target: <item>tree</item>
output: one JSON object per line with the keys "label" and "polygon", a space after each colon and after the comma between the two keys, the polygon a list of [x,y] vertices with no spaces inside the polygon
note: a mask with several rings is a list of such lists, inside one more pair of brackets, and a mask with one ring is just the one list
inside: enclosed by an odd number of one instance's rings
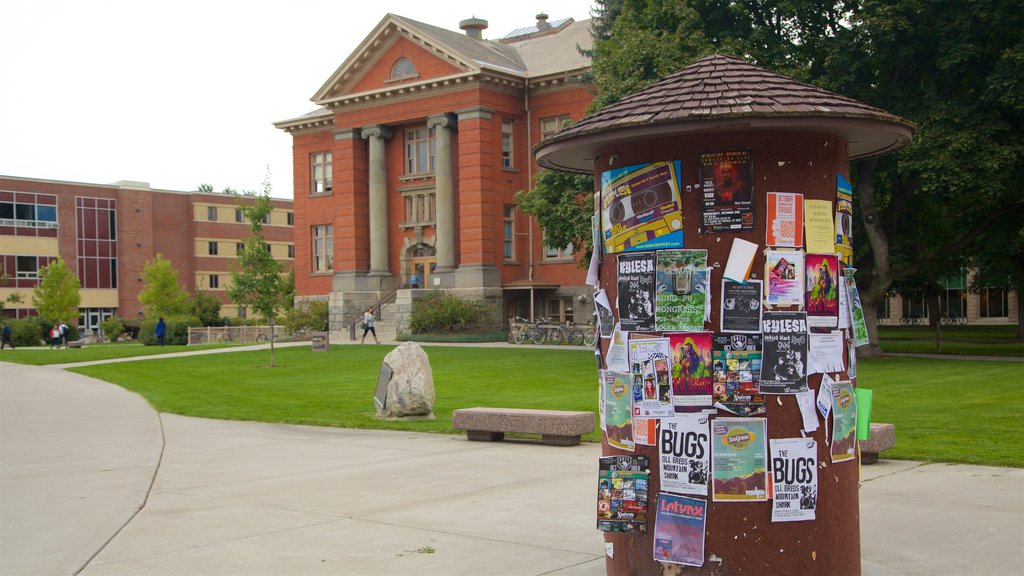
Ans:
{"label": "tree", "polygon": [[40,316],[49,320],[70,320],[77,319],[81,300],[80,291],[80,282],[76,275],[68,268],[62,258],[58,258],[39,270],[39,282],[33,292],[32,302]]}
{"label": "tree", "polygon": [[221,302],[219,298],[211,293],[200,290],[198,290],[191,302],[191,309],[192,315],[199,319],[203,326],[213,326],[221,324],[220,312],[221,308]]}
{"label": "tree", "polygon": [[180,286],[178,272],[173,267],[171,262],[158,253],[156,258],[145,263],[142,276],[143,280],[143,288],[138,297],[139,302],[143,305],[145,315],[149,318],[183,316],[191,310],[190,294]]}
{"label": "tree", "polygon": [[207,183],[203,183],[198,186],[197,191],[204,193],[211,193],[215,191],[212,185]]}
{"label": "tree", "polygon": [[[238,305],[247,307],[267,320],[272,336],[275,329],[277,315],[288,307],[287,299],[291,293],[287,275],[283,273],[283,266],[273,259],[263,235],[263,222],[265,217],[270,214],[273,206],[269,197],[270,189],[269,176],[262,183],[262,194],[252,203],[241,207],[250,225],[250,232],[245,241],[244,248],[238,259],[239,270],[232,272],[232,285],[228,291],[229,297]],[[270,338],[270,368],[275,366],[274,337]]]}
{"label": "tree", "polygon": [[594,182],[592,176],[571,174],[547,170],[543,170],[537,174],[533,190],[517,192],[515,198],[522,211],[537,217],[538,223],[545,232],[544,241],[548,247],[560,249],[572,243],[579,262],[583,266],[589,259],[589,252],[592,248],[591,222],[589,215],[594,211]]}
{"label": "tree", "polygon": [[[0,313],[5,309],[7,304],[14,304],[22,302],[22,295],[18,292],[12,292],[2,299],[0,299]],[[1,264],[0,267],[0,286],[5,284],[12,278],[9,274],[8,275]]]}

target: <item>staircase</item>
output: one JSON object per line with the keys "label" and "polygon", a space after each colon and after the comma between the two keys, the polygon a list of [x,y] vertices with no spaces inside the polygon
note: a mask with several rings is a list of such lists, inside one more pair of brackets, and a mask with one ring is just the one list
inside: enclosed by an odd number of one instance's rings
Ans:
{"label": "staircase", "polygon": [[[395,343],[397,334],[396,320],[395,316],[397,305],[394,301],[381,305],[380,315],[380,319],[376,321],[375,328],[378,339],[383,343]],[[357,337],[361,336],[362,332],[357,330]],[[370,334],[366,337],[370,338]]]}

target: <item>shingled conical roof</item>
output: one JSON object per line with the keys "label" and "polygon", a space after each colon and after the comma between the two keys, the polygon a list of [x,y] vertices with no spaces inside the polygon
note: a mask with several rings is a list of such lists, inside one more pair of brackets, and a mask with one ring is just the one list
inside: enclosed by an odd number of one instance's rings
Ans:
{"label": "shingled conical roof", "polygon": [[[717,54],[699,60],[663,78],[647,88],[608,106],[542,143],[537,149],[539,163],[548,168],[588,172],[592,170],[592,162],[587,167],[587,154],[593,151],[594,144],[688,132],[738,130],[808,130],[838,134],[849,138],[851,159],[874,156],[902,147],[909,142],[914,130],[913,123],[885,111],[844,96],[771,72],[736,58]],[[577,148],[581,156],[575,158],[568,151]]]}

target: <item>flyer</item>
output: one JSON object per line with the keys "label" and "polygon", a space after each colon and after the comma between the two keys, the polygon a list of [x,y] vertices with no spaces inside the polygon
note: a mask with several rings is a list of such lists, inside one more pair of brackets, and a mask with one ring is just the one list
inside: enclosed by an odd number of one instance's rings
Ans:
{"label": "flyer", "polygon": [[716,408],[720,408],[738,416],[754,416],[767,413],[764,398],[760,392],[759,385],[762,355],[761,334],[716,333],[713,338],[713,401]]}
{"label": "flyer", "polygon": [[703,330],[705,322],[705,309],[709,299],[709,277],[707,273],[707,250],[659,250],[657,254],[655,298],[656,326],[657,331],[682,331]]}
{"label": "flyer", "polygon": [[833,422],[831,452],[831,459],[833,463],[844,462],[855,458],[857,447],[856,431],[857,413],[857,405],[851,380],[832,383],[832,406]]}
{"label": "flyer", "polygon": [[817,442],[810,438],[790,438],[788,439],[770,439],[772,466],[773,488],[772,513],[772,522],[806,521],[815,519],[817,492]]}
{"label": "flyer", "polygon": [[659,421],[655,419],[645,418],[634,418],[633,421],[634,438],[635,444],[650,446],[655,446],[657,438],[656,430]]}
{"label": "flyer", "polygon": [[853,326],[853,330],[852,339],[857,347],[865,345],[870,342],[861,302],[854,277],[856,269],[848,266],[844,271],[849,299],[850,313]]}
{"label": "flyer", "polygon": [[617,259],[618,282],[617,287],[617,305],[621,327],[626,331],[653,331],[655,327],[654,304],[655,256],[653,252],[620,254]]}
{"label": "flyer", "polygon": [[761,320],[762,306],[762,282],[752,280],[745,283],[741,283],[723,279],[722,284],[720,319],[721,328],[722,332],[759,333]]}
{"label": "flyer", "polygon": [[809,335],[809,348],[808,375],[819,373],[838,372],[843,370],[844,339],[842,331],[837,330],[824,333],[813,333]]}
{"label": "flyer", "polygon": [[630,371],[628,355],[628,332],[621,331],[620,324],[616,323],[613,330],[609,343],[605,360],[607,369],[622,372],[626,372]]}
{"label": "flyer", "polygon": [[647,511],[649,468],[649,459],[645,456],[609,456],[600,458],[599,469],[597,512],[597,528],[604,532],[647,532]]}
{"label": "flyer", "polygon": [[663,493],[659,493],[656,518],[654,537],[654,560],[661,562],[667,562],[693,566],[703,566],[704,555],[706,520],[706,501],[698,499]]}
{"label": "flyer", "polygon": [[812,328],[834,328],[838,327],[839,307],[839,270],[838,257],[834,254],[819,254],[807,253],[805,257],[805,307],[808,317],[808,325]]}
{"label": "flyer", "polygon": [[816,200],[806,199],[804,205],[806,248],[808,252],[825,253],[835,253],[835,247],[834,220],[831,200]]}
{"label": "flyer", "polygon": [[604,371],[605,424],[605,433],[609,445],[623,450],[634,451],[634,444],[632,428],[632,404],[633,398],[630,374],[616,371]]}
{"label": "flyer", "polygon": [[803,194],[780,192],[767,192],[766,246],[799,248],[803,248]]}
{"label": "flyer", "polygon": [[753,229],[753,163],[750,150],[723,151],[700,153],[699,158],[702,203],[701,204],[703,232],[717,232]]}
{"label": "flyer", "polygon": [[846,278],[840,274],[838,279],[839,285],[839,314],[838,329],[848,330],[852,328],[852,324],[850,316],[849,299],[849,292],[846,283]]}
{"label": "flyer", "polygon": [[738,238],[734,238],[723,276],[723,277],[732,281],[742,283],[747,281],[752,270],[753,261],[758,249],[758,245],[754,243]]}
{"label": "flyer", "polygon": [[693,494],[705,496],[708,494],[708,478],[710,467],[709,415],[700,413],[679,415],[661,420],[657,444],[659,451],[660,484],[661,490],[681,494]]}
{"label": "flyer", "polygon": [[671,417],[675,414],[671,392],[671,368],[669,339],[664,338],[629,340],[629,357],[632,377],[633,411],[634,417],[649,418]]}
{"label": "flyer", "polygon": [[714,501],[767,501],[768,479],[766,468],[766,418],[717,418],[711,423],[712,433],[712,481]]}
{"label": "flyer", "polygon": [[610,302],[605,289],[601,289],[594,293],[595,314],[598,320],[598,326],[600,338],[606,339],[611,337],[614,327],[614,317]]}
{"label": "flyer", "polygon": [[804,252],[797,250],[766,250],[765,278],[764,291],[764,304],[769,309],[780,307],[797,307],[802,310],[804,303]]}
{"label": "flyer", "polygon": [[672,361],[672,397],[677,412],[685,412],[698,410],[702,407],[712,407],[712,332],[689,332],[687,333],[674,333],[668,335]]}
{"label": "flyer", "polygon": [[841,174],[837,174],[837,189],[835,219],[835,249],[839,254],[841,262],[848,266],[853,264],[852,227],[853,212],[852,195],[852,186]]}
{"label": "flyer", "polygon": [[760,378],[760,392],[767,394],[790,394],[804,391],[808,389],[806,374],[806,368],[808,360],[808,332],[805,312],[765,312],[762,322],[763,356]]}
{"label": "flyer", "polygon": [[605,254],[666,248],[679,248],[683,247],[682,205],[679,182],[681,177],[681,161],[672,161],[627,166],[603,172],[601,178],[602,235]]}

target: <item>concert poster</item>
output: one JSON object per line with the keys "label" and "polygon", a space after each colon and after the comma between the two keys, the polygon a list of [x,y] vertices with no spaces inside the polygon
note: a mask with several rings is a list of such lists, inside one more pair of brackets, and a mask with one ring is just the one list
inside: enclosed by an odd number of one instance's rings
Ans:
{"label": "concert poster", "polygon": [[848,266],[853,265],[852,224],[853,215],[852,186],[841,174],[837,174],[837,195],[835,213],[835,246],[841,262]]}
{"label": "concert poster", "polygon": [[765,400],[759,389],[759,384],[762,356],[762,334],[716,333],[713,338],[713,400],[715,407],[739,416],[754,416],[766,414]]}
{"label": "concert poster", "polygon": [[760,391],[764,394],[791,394],[807,391],[808,335],[806,312],[765,312],[762,321],[762,331],[763,353],[760,378]]}
{"label": "concert poster", "polygon": [[766,501],[768,497],[768,479],[766,461],[766,418],[718,418],[711,422],[712,436],[712,481],[714,501]]}
{"label": "concert poster", "polygon": [[851,381],[840,381],[832,384],[832,411],[833,422],[831,452],[831,459],[833,463],[849,461],[856,457],[857,441],[856,435],[857,409],[856,399]]}
{"label": "concert poster", "polygon": [[647,514],[649,471],[649,459],[645,456],[609,456],[599,458],[599,469],[597,511],[597,528],[604,532],[647,532]]}
{"label": "concert poster", "polygon": [[702,330],[705,324],[706,310],[709,299],[709,277],[707,273],[707,250],[659,250],[657,254],[655,288],[656,331],[687,331]]}
{"label": "concert poster", "polygon": [[655,331],[655,254],[651,252],[640,253],[620,254],[617,258],[617,306],[622,331]]}
{"label": "concert poster", "polygon": [[818,487],[817,464],[817,442],[811,438],[786,438],[769,440],[772,466],[773,491],[772,502],[772,522],[781,522],[814,520]]}
{"label": "concert poster", "polygon": [[721,308],[720,312],[721,328],[722,332],[759,333],[761,320],[762,306],[762,282],[758,280],[752,280],[745,283],[736,282],[723,278],[722,285]]}
{"label": "concert poster", "polygon": [[654,559],[659,562],[667,562],[699,567],[703,565],[704,559],[706,517],[707,504],[705,500],[674,495],[662,492],[658,497],[658,507],[656,516],[654,536]]}
{"label": "concert poster", "polygon": [[754,229],[753,212],[753,166],[751,150],[741,150],[706,152],[699,155],[699,174],[701,185],[701,195],[702,225],[704,233]]}
{"label": "concert poster", "polygon": [[682,203],[680,189],[681,161],[667,161],[646,164],[632,165],[603,172],[601,176],[601,202],[603,247],[606,254],[683,247]]}
{"label": "concert poster", "polygon": [[660,490],[681,494],[692,494],[707,496],[710,465],[709,414],[691,413],[678,415],[660,420],[660,428],[657,435],[659,452]]}
{"label": "concert poster", "polygon": [[837,328],[839,316],[839,262],[836,254],[817,254],[807,253],[805,257],[805,304],[804,308],[807,313],[807,320],[810,328]]}
{"label": "concert poster", "polygon": [[764,305],[768,310],[779,307],[796,307],[801,310],[804,305],[804,278],[805,268],[803,250],[766,250],[764,294]]}
{"label": "concert poster", "polygon": [[698,411],[712,406],[712,332],[707,332],[668,333],[672,362],[672,396],[676,412],[689,412]]}

